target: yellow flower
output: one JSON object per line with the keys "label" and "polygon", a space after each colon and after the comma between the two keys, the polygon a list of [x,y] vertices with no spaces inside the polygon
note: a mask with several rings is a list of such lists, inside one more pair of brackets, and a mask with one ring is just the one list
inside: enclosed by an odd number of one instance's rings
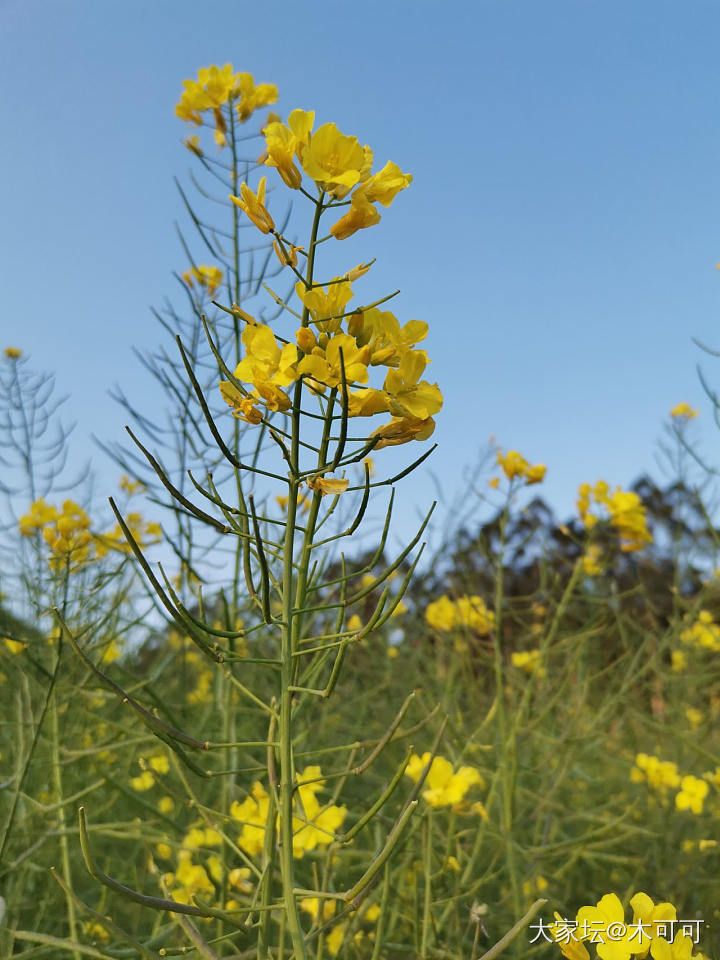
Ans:
{"label": "yellow flower", "polygon": [[169,762],[167,756],[163,754],[157,754],[147,759],[148,766],[153,770],[161,774],[167,774],[169,771]]}
{"label": "yellow flower", "polygon": [[297,374],[309,378],[312,382],[322,386],[337,387],[341,385],[344,374],[346,384],[368,382],[368,373],[367,364],[369,352],[368,348],[359,348],[354,338],[348,334],[338,333],[329,338],[323,336],[316,346],[297,363]]}
{"label": "yellow flower", "polygon": [[130,496],[131,496],[139,492],[144,492],[146,488],[142,482],[136,480],[136,481],[131,480],[127,474],[125,474],[121,477],[119,485],[120,489],[126,492]]}
{"label": "yellow flower", "polygon": [[375,445],[374,449],[378,450],[388,446],[403,444],[412,440],[417,440],[421,441],[429,438],[435,430],[435,423],[432,417],[425,419],[418,419],[410,417],[394,417],[391,421],[372,432],[371,437],[380,437],[379,441]]}
{"label": "yellow flower", "polygon": [[356,191],[352,196],[349,210],[330,228],[330,233],[338,240],[347,239],[359,230],[375,225],[380,222],[381,216],[375,207],[367,198],[361,189]]}
{"label": "yellow flower", "polygon": [[189,270],[183,273],[182,277],[189,287],[193,287],[196,281],[200,287],[206,288],[208,294],[211,298],[219,287],[222,282],[223,275],[221,269],[214,266],[200,265]]}
{"label": "yellow flower", "polygon": [[689,810],[698,816],[702,812],[704,801],[709,789],[707,782],[691,775],[682,778],[680,791],[675,798],[675,804],[677,809],[682,811]]}
{"label": "yellow flower", "polygon": [[310,914],[314,922],[318,923],[322,916],[322,920],[327,920],[334,916],[336,908],[336,904],[334,900],[323,899],[322,901],[318,898],[305,898],[299,901],[300,908]]}
{"label": "yellow flower", "polygon": [[706,610],[700,610],[696,619],[692,625],[681,632],[680,639],[684,642],[700,648],[716,651],[720,650],[720,626],[713,621],[712,614]]}
{"label": "yellow flower", "polygon": [[276,85],[268,83],[254,84],[254,79],[251,73],[238,73],[236,77],[232,92],[234,97],[239,96],[239,101],[236,105],[237,118],[242,122],[247,121],[253,112],[260,108],[276,102],[278,98],[278,90]]}
{"label": "yellow flower", "polygon": [[289,114],[287,126],[277,120],[269,121],[263,131],[266,141],[264,160],[265,165],[276,167],[285,184],[293,189],[298,189],[302,182],[302,176],[295,164],[295,159],[299,159],[300,153],[309,140],[314,122],[314,111],[307,112],[296,108]]}
{"label": "yellow flower", "polygon": [[698,416],[698,411],[694,409],[686,402],[682,402],[673,407],[670,411],[670,416],[676,419],[682,419],[687,420],[695,418]]}
{"label": "yellow flower", "polygon": [[692,730],[698,729],[703,724],[704,717],[701,711],[696,708],[690,707],[685,709],[685,715]]}
{"label": "yellow flower", "polygon": [[490,632],[494,625],[495,618],[493,613],[489,611],[481,597],[464,595],[460,597],[455,601],[450,600],[446,595],[428,605],[424,614],[429,625],[442,632],[448,632],[457,626],[465,627],[479,634],[484,635]]}
{"label": "yellow flower", "polygon": [[382,169],[374,174],[363,184],[362,191],[366,199],[372,203],[377,202],[386,207],[390,206],[394,198],[400,190],[407,188],[414,178],[409,174],[403,174],[399,166],[392,161],[388,161]]}
{"label": "yellow flower", "polygon": [[161,798],[158,803],[158,810],[162,813],[166,815],[173,812],[175,805],[172,797],[166,795]]}
{"label": "yellow flower", "polygon": [[339,923],[326,935],[325,942],[331,955],[335,957],[338,953],[344,937],[345,929],[345,923]]}
{"label": "yellow flower", "polygon": [[517,651],[512,653],[511,658],[513,666],[530,674],[537,672],[538,676],[542,677],[546,675],[545,668],[540,666],[540,650],[533,650],[531,651]]}
{"label": "yellow flower", "polygon": [[138,776],[130,779],[130,786],[135,790],[139,792],[144,792],[150,789],[154,786],[155,781],[152,774],[149,770],[145,770]]}
{"label": "yellow flower", "polygon": [[664,793],[670,788],[674,788],[680,785],[680,776],[676,764],[669,761],[662,761],[658,758],[644,753],[637,753],[635,760],[635,766],[631,771],[630,777],[633,782],[641,782],[646,781],[651,786]]}
{"label": "yellow flower", "polygon": [[286,243],[281,246],[279,242],[273,240],[273,249],[278,259],[282,266],[297,266],[298,258],[297,254],[305,248]]}
{"label": "yellow flower", "polygon": [[704,955],[699,952],[693,956],[692,952],[694,944],[693,938],[686,933],[680,931],[671,944],[665,937],[657,937],[653,939],[650,949],[653,960],[692,960],[705,960]]}
{"label": "yellow flower", "polygon": [[[293,853],[296,858],[302,858],[305,852],[320,846],[327,846],[335,839],[337,829],[343,824],[348,809],[333,804],[321,806],[315,795],[324,787],[319,766],[310,766],[298,774],[297,802],[293,817]],[[239,845],[251,856],[259,854],[263,847],[265,826],[269,813],[269,797],[260,782],[256,781],[251,788],[251,794],[241,803],[233,802],[230,812],[232,817],[244,824],[238,840]]]}
{"label": "yellow flower", "polygon": [[442,596],[436,601],[429,604],[425,612],[425,618],[427,623],[436,630],[443,632],[448,632],[453,629],[457,622],[455,604],[446,596]]}
{"label": "yellow flower", "polygon": [[[475,785],[484,786],[483,778],[477,770],[468,766],[461,766],[456,772],[448,760],[439,755],[434,757],[427,775],[422,796],[432,807],[439,807],[459,804],[469,789]],[[424,769],[430,760],[431,754],[427,751],[421,757],[413,753],[404,772],[416,783],[419,779]]]}
{"label": "yellow flower", "polygon": [[336,478],[314,477],[307,480],[307,484],[310,489],[314,491],[318,490],[324,495],[328,494],[337,495],[346,491],[350,481],[346,478]]}
{"label": "yellow flower", "polygon": [[[371,352],[369,361],[371,365],[382,365],[397,368],[402,358],[427,336],[428,325],[420,321],[410,320],[401,327],[399,321],[391,311],[382,311],[376,308],[371,308],[360,312],[353,313],[348,319],[348,330],[356,339],[359,346],[368,346]],[[416,355],[427,361],[427,354],[423,351],[416,351]]]}
{"label": "yellow flower", "polygon": [[560,948],[562,955],[568,960],[590,960],[590,955],[587,949],[579,937],[575,923],[561,917],[559,913],[555,912],[556,923],[548,925],[553,938]]}
{"label": "yellow flower", "polygon": [[8,637],[4,637],[3,641],[6,647],[12,654],[16,655],[22,652],[25,648],[25,643],[13,639]]}
{"label": "yellow flower", "polygon": [[[290,400],[281,388],[290,384],[297,379],[296,363],[297,359],[297,347],[291,343],[286,344],[282,349],[278,346],[275,335],[269,326],[253,323],[247,325],[242,334],[242,340],[245,347],[245,355],[234,371],[234,376],[241,381],[251,383],[255,386],[254,396],[257,400],[262,399],[270,410],[289,410]],[[250,418],[252,411],[235,398],[236,391],[231,391],[227,382],[222,382],[226,385],[220,390],[228,403],[239,409],[239,415],[253,423]]]}
{"label": "yellow flower", "polygon": [[241,892],[246,893],[251,892],[253,888],[252,884],[249,879],[251,875],[249,867],[233,868],[228,874],[228,880],[229,884]]}
{"label": "yellow flower", "polygon": [[5,356],[10,359],[19,359],[22,355],[21,349],[11,346],[7,346],[4,351]]}
{"label": "yellow flower", "polygon": [[437,383],[433,384],[420,380],[427,363],[422,351],[409,351],[401,359],[397,370],[389,369],[383,386],[388,399],[388,410],[396,417],[402,417],[425,421],[441,410],[443,403],[443,398]]}
{"label": "yellow flower", "polygon": [[635,492],[624,491],[618,486],[612,494],[604,481],[598,481],[593,489],[587,482],[579,486],[577,505],[580,517],[587,529],[591,529],[598,521],[598,517],[589,511],[593,501],[607,510],[610,520],[620,539],[620,547],[623,552],[633,552],[642,549],[645,544],[652,542],[652,537],[647,529],[645,509],[639,497]]}
{"label": "yellow flower", "polygon": [[653,900],[646,894],[638,891],[630,900],[630,905],[633,910],[633,926],[637,925],[639,920],[645,926],[649,928],[646,934],[643,934],[644,939],[654,938],[663,934],[665,924],[677,921],[677,914],[675,906],[671,903],[665,902],[654,904]]}
{"label": "yellow flower", "polygon": [[497,463],[503,470],[507,478],[511,480],[517,477],[525,480],[526,486],[541,482],[544,478],[546,473],[546,467],[542,464],[531,465],[519,452],[511,450],[504,454],[499,450],[497,454]]}
{"label": "yellow flower", "polygon": [[334,123],[326,123],[312,134],[307,145],[302,149],[301,162],[305,173],[325,190],[338,199],[342,199],[362,180],[368,179],[372,161],[372,152],[369,147],[362,147],[356,137],[343,135]]}
{"label": "yellow flower", "polygon": [[469,596],[460,596],[455,602],[456,612],[456,621],[458,625],[463,626],[479,634],[484,635],[488,634],[494,626],[495,620],[495,614],[487,608],[482,598],[475,595]]}
{"label": "yellow flower", "polygon": [[[347,306],[353,295],[351,285],[349,281],[336,277],[325,289],[319,285],[307,290],[304,283],[298,282],[295,288],[297,295],[309,313],[315,326],[321,333],[334,333],[340,329],[343,315],[346,311]],[[301,348],[306,352],[305,348],[301,343]]]}
{"label": "yellow flower", "polygon": [[273,219],[265,206],[266,178],[264,175],[258,182],[257,193],[254,193],[244,181],[240,187],[241,198],[230,194],[230,200],[244,212],[255,226],[265,234],[275,230],[275,225]]}
{"label": "yellow flower", "polygon": [[24,536],[31,536],[48,524],[54,523],[59,515],[57,509],[53,506],[45,502],[44,498],[40,498],[31,504],[29,512],[21,517],[19,521],[19,527],[20,533]]}
{"label": "yellow flower", "polygon": [[628,960],[632,954],[643,954],[647,952],[649,942],[640,943],[641,938],[631,925],[625,926],[624,908],[615,893],[603,896],[596,906],[585,906],[580,908],[577,915],[578,925],[582,928],[587,923],[587,929],[598,932],[598,939],[603,939],[604,943],[598,943],[596,949],[601,960]]}
{"label": "yellow flower", "polygon": [[[297,498],[297,506],[303,513],[307,513],[310,509],[311,503],[310,499],[301,493],[298,493]],[[282,495],[276,495],[275,499],[282,510],[287,510],[290,497]]]}
{"label": "yellow flower", "polygon": [[109,933],[101,923],[94,921],[84,921],[82,924],[83,933],[91,940],[99,940],[103,942],[109,941],[110,937]]}
{"label": "yellow flower", "polygon": [[175,113],[180,119],[199,125],[203,122],[202,114],[208,111],[212,111],[215,123],[215,141],[221,147],[225,144],[226,123],[221,107],[234,96],[238,82],[239,75],[233,73],[232,67],[229,63],[221,68],[214,66],[199,69],[197,81],[187,80],[183,81],[183,90],[180,100],[176,106]]}
{"label": "yellow flower", "polygon": [[259,398],[243,394],[231,381],[219,381],[220,392],[224,400],[232,409],[233,416],[251,424],[259,424],[263,418],[262,411],[257,408]]}
{"label": "yellow flower", "polygon": [[222,837],[216,830],[203,826],[190,827],[183,839],[183,847],[192,850],[218,846],[222,846]]}

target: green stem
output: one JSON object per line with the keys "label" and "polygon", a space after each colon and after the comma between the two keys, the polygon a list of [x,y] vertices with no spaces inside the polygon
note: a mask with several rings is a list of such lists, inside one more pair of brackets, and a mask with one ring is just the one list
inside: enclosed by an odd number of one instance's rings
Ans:
{"label": "green stem", "polygon": [[[279,796],[280,830],[280,867],[287,928],[293,945],[295,960],[307,960],[307,951],[300,920],[295,890],[293,846],[293,813],[294,773],[292,717],[293,699],[292,685],[295,668],[294,658],[297,622],[294,612],[295,602],[294,552],[299,488],[300,418],[302,381],[298,380],[295,386],[292,414],[292,426],[288,486],[288,502],[283,557],[282,601],[283,615],[281,650],[281,680],[279,734],[280,773]],[[316,242],[322,210],[322,193],[315,208],[307,259],[306,286],[310,290],[313,280]],[[309,311],[304,307],[301,325],[308,326]]]}
{"label": "green stem", "polygon": [[[62,876],[67,889],[72,889],[67,824],[65,813],[63,794],[62,774],[59,751],[59,729],[56,691],[54,691],[50,711],[50,722],[52,749],[52,774],[57,806],[57,823],[60,847]],[[72,941],[77,941],[77,928],[75,906],[74,902],[70,894],[66,892],[66,906],[69,936]],[[74,960],[79,960],[80,955],[77,950],[73,950]]]}

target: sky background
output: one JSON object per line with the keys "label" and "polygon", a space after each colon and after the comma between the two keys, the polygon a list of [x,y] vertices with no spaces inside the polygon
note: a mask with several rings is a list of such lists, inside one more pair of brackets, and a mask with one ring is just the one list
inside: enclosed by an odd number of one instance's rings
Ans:
{"label": "sky background", "polygon": [[[431,467],[448,500],[462,493],[472,466],[490,437],[549,467],[542,493],[563,518],[571,514],[577,485],[585,480],[627,484],[652,466],[668,408],[684,399],[701,409],[698,432],[706,455],[716,461],[717,437],[695,367],[701,361],[711,384],[720,386],[720,362],[701,354],[692,336],[720,348],[720,3],[632,0],[488,0],[431,2],[302,3],[168,0],[0,0],[0,81],[4,124],[0,194],[0,346],[20,346],[38,368],[55,374],[75,428],[74,459],[91,454],[109,493],[119,474],[92,446],[91,435],[118,440],[125,418],[107,391],[118,382],[141,410],[156,402],[153,385],[130,349],[151,350],[165,338],[148,308],[179,292],[171,272],[188,267],[172,223],[183,214],[172,176],[185,180],[191,159],[181,142],[191,131],[173,115],[183,81],[204,65],[226,63],[279,86],[282,115],[297,106],[317,110],[317,124],[331,120],[373,147],[379,166],[391,157],[415,180],[384,213],[381,225],[343,242],[345,268],[376,255],[379,262],[358,286],[365,303],[399,286],[396,314],[429,322],[430,375],[446,396],[434,439],[441,445]],[[430,469],[403,486],[406,515],[434,495]]]}

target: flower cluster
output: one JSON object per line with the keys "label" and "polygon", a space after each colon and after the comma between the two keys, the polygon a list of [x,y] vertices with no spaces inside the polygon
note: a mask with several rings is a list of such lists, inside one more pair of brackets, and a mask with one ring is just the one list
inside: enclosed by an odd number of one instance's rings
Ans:
{"label": "flower cluster", "polygon": [[[220,381],[220,392],[237,417],[249,423],[260,423],[264,416],[260,404],[270,411],[288,412],[292,404],[286,388],[301,379],[313,393],[323,393],[327,388],[347,394],[347,412],[349,417],[367,417],[388,412],[392,419],[372,433],[376,449],[430,437],[435,427],[433,416],[442,408],[443,399],[439,386],[422,379],[428,360],[426,351],[414,348],[427,334],[427,324],[410,320],[402,326],[391,312],[372,308],[347,314],[345,309],[352,294],[350,281],[341,281],[307,291],[298,284],[298,293],[317,333],[308,326],[298,329],[295,342],[286,342],[281,346],[271,328],[242,313],[247,324],[241,336],[246,353],[234,371],[235,381],[252,385],[251,391],[240,389],[234,381]],[[381,390],[367,387],[370,368],[385,366],[387,371]],[[347,315],[346,332],[342,327]]]}
{"label": "flower cluster", "polygon": [[90,518],[84,509],[72,500],[65,500],[60,510],[41,498],[31,504],[29,512],[20,518],[19,527],[22,535],[29,537],[42,530],[43,538],[50,548],[51,554],[49,561],[51,568],[58,570],[67,569],[76,569],[90,560],[93,548],[93,536],[90,530]]}
{"label": "flower cluster", "polygon": [[182,274],[182,278],[189,287],[194,287],[195,283],[201,288],[205,289],[209,297],[213,296],[220,286],[222,282],[223,276],[222,270],[215,266],[200,265],[193,267]]}
{"label": "flower cluster", "polygon": [[[496,461],[509,481],[518,478],[524,480],[526,485],[531,485],[542,482],[546,473],[546,466],[542,464],[531,465],[518,451],[510,450],[504,454],[498,449]],[[492,482],[493,487],[498,483]]]}
{"label": "flower cluster", "polygon": [[251,73],[234,73],[231,63],[227,63],[221,68],[215,65],[199,69],[197,81],[183,80],[183,91],[174,111],[180,119],[200,126],[203,122],[203,114],[211,111],[214,119],[216,144],[221,147],[226,144],[227,123],[222,111],[223,106],[228,103],[232,105],[239,121],[244,123],[259,108],[276,102],[278,95],[277,87],[273,84],[264,83],[256,85]]}
{"label": "flower cluster", "polygon": [[696,418],[698,415],[698,411],[690,406],[687,402],[682,402],[673,407],[670,411],[670,415],[672,418],[685,421]]}
{"label": "flower cluster", "polygon": [[670,761],[662,761],[658,757],[644,753],[637,753],[635,761],[635,765],[631,770],[630,777],[633,782],[645,782],[662,793],[666,793],[668,789],[677,788],[680,784],[681,778],[676,764]]}
{"label": "flower cluster", "polygon": [[[304,853],[332,843],[347,814],[347,808],[333,804],[321,805],[316,795],[325,785],[319,766],[308,766],[299,775],[299,784],[297,788],[293,820],[293,856],[298,859],[303,857]],[[255,781],[252,786],[250,794],[242,803],[233,802],[230,812],[232,817],[244,824],[238,839],[239,846],[250,856],[257,855],[262,851],[266,824],[270,807],[270,798],[260,781]]]}
{"label": "flower cluster", "polygon": [[147,758],[141,758],[139,762],[143,771],[137,776],[130,779],[130,785],[132,789],[138,792],[144,792],[151,789],[155,785],[155,780],[152,771],[161,774],[167,774],[169,771],[169,762],[166,754],[157,754]]}
{"label": "flower cluster", "polygon": [[649,952],[654,960],[707,960],[701,952],[692,955],[694,941],[691,935],[678,924],[676,907],[670,902],[655,903],[645,892],[638,892],[629,900],[634,915],[631,923],[626,923],[623,905],[615,893],[606,894],[596,904],[581,907],[574,921],[566,919],[555,913],[556,922],[549,926],[552,937],[560,948],[562,955],[570,960],[590,960],[590,954],[585,944],[594,944],[600,960],[629,960],[633,956],[645,957]]}
{"label": "flower cluster", "polygon": [[[85,510],[72,500],[65,500],[60,510],[40,497],[19,520],[20,534],[30,538],[40,531],[50,550],[49,564],[53,570],[76,570],[94,559],[103,557],[111,550],[129,552],[130,548],[119,525],[115,525],[114,529],[104,534],[92,532],[90,518]],[[126,523],[137,543],[144,547],[160,541],[161,529],[158,523],[144,521],[138,511],[128,514]]]}
{"label": "flower cluster", "polygon": [[[343,134],[334,123],[327,123],[314,130],[315,112],[296,109],[291,112],[286,123],[274,119],[263,128],[267,147],[263,157],[265,165],[276,168],[286,185],[293,189],[301,189],[304,175],[314,181],[320,191],[340,203],[349,203],[349,209],[329,230],[336,239],[346,239],[358,230],[378,223],[381,218],[376,203],[388,208],[399,191],[411,184],[412,175],[403,173],[398,165],[389,160],[380,171],[372,173],[373,153],[370,147],[361,145],[356,137]],[[246,186],[239,204],[251,202],[251,191]],[[263,198],[255,197],[258,204],[264,208],[264,184],[262,184]],[[260,221],[270,217],[266,210]]]}
{"label": "flower cluster", "polygon": [[715,652],[720,651],[720,626],[714,622],[712,614],[705,609],[699,611],[695,620],[687,627],[681,631],[680,636],[681,641],[696,648],[710,650]]}
{"label": "flower cluster", "polygon": [[644,753],[640,753],[636,755],[635,764],[630,773],[630,777],[633,782],[646,782],[663,796],[670,790],[677,790],[674,801],[677,810],[690,812],[697,815],[702,813],[705,800],[709,792],[708,782],[718,786],[720,782],[716,772],[709,771],[703,774],[702,778],[691,775],[681,775],[676,764]]}
{"label": "flower cluster", "polygon": [[539,649],[527,651],[516,651],[512,653],[511,658],[512,665],[519,669],[531,674],[536,674],[540,677],[546,676],[546,669],[541,666],[541,655]]}
{"label": "flower cluster", "polygon": [[621,550],[625,552],[634,552],[642,549],[645,544],[652,542],[652,537],[647,528],[645,509],[637,493],[630,491],[624,491],[618,486],[613,493],[605,481],[598,481],[593,488],[589,483],[580,484],[578,494],[577,507],[581,518],[586,528],[591,529],[598,521],[598,516],[590,511],[593,503],[607,511],[611,523],[619,535]]}
{"label": "flower cluster", "polygon": [[[484,787],[484,781],[479,771],[469,766],[462,766],[455,770],[451,762],[441,756],[437,755],[433,758],[428,771],[422,796],[431,807],[451,806],[455,809],[462,809],[464,796],[472,786]],[[431,757],[431,753],[427,752],[420,756],[413,753],[404,772],[415,782],[419,780]],[[472,805],[473,812],[479,812]]]}
{"label": "flower cluster", "polygon": [[488,635],[494,627],[495,619],[494,613],[487,608],[482,598],[474,595],[464,595],[455,600],[443,596],[428,605],[425,612],[425,619],[430,626],[441,632],[448,632],[457,627],[463,627],[481,635]]}

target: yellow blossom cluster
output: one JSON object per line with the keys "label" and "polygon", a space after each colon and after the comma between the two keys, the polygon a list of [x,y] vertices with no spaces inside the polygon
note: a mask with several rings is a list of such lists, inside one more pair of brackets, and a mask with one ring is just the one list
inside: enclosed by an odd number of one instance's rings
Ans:
{"label": "yellow blossom cluster", "polygon": [[167,756],[163,754],[157,754],[147,758],[141,758],[140,763],[142,770],[141,774],[130,779],[130,785],[132,789],[138,792],[144,792],[152,788],[156,782],[151,770],[163,775],[169,773],[169,762]]}
{"label": "yellow blossom cluster", "polygon": [[[130,548],[119,525],[105,535],[91,532],[91,521],[86,511],[78,504],[71,500],[65,500],[60,509],[40,498],[31,504],[29,511],[19,519],[19,529],[22,536],[31,537],[40,531],[50,550],[49,565],[56,570],[76,570],[93,559],[105,556],[111,549],[128,552]],[[159,541],[162,530],[157,523],[144,521],[138,512],[129,513],[126,522],[136,541],[143,547]]]}
{"label": "yellow blossom cluster", "polygon": [[[428,771],[422,796],[431,807],[449,806],[462,809],[462,802],[469,789],[474,786],[484,787],[483,777],[474,767],[462,766],[455,770],[451,762],[441,756],[437,755],[433,758]],[[431,757],[431,753],[427,752],[420,756],[413,753],[404,772],[415,782],[419,780]]]}
{"label": "yellow blossom cluster", "polygon": [[197,80],[184,80],[181,97],[175,108],[175,113],[181,119],[200,126],[203,122],[203,113],[212,112],[215,128],[214,137],[220,148],[226,144],[227,122],[222,109],[226,103],[234,107],[238,121],[245,122],[259,108],[276,102],[278,95],[277,87],[273,84],[263,83],[256,85],[251,73],[235,73],[231,64],[227,63],[222,68],[215,65],[199,70]]}
{"label": "yellow blossom cluster", "polygon": [[198,287],[203,288],[207,291],[208,296],[212,297],[221,285],[223,277],[222,270],[218,267],[205,265],[194,266],[182,274],[182,278],[188,286],[192,288],[197,283]]}
{"label": "yellow blossom cluster", "polygon": [[648,543],[652,542],[652,537],[647,528],[645,509],[637,493],[623,490],[618,486],[613,493],[605,481],[599,481],[593,486],[587,483],[580,484],[578,493],[577,506],[580,517],[587,529],[591,529],[598,521],[598,516],[590,511],[593,503],[607,511],[610,522],[617,532],[620,539],[620,547],[623,552],[632,552],[640,550]]}
{"label": "yellow blossom cluster", "polygon": [[698,816],[702,811],[704,802],[709,790],[708,783],[703,779],[697,778],[691,775],[688,775],[682,778],[680,791],[676,794],[675,801],[676,808],[681,811],[688,810]]}
{"label": "yellow blossom cluster", "polygon": [[676,764],[669,761],[662,761],[657,757],[641,753],[636,755],[635,764],[630,773],[630,777],[633,782],[646,782],[664,796],[670,789],[677,790],[674,800],[676,809],[680,811],[689,811],[697,815],[702,813],[705,800],[709,792],[708,782],[720,787],[720,769],[714,773],[712,771],[704,773],[701,778],[690,775],[681,775]]}
{"label": "yellow blossom cluster", "polygon": [[512,665],[530,674],[536,673],[540,677],[546,676],[546,669],[541,666],[541,658],[540,651],[536,649],[529,651],[516,651],[512,653],[511,658]]}
{"label": "yellow blossom cluster", "polygon": [[691,646],[716,652],[720,650],[720,625],[714,622],[712,614],[708,610],[701,609],[693,622],[680,633],[681,641]]}
{"label": "yellow blossom cluster", "polygon": [[[321,900],[315,896],[301,899],[299,905],[301,909],[310,915],[314,923],[319,925],[326,922],[334,917],[336,912],[336,902],[332,900]],[[340,921],[325,934],[324,943],[331,956],[337,956],[343,941],[348,924]],[[380,913],[380,909],[376,904],[372,904],[361,912],[359,919],[361,924],[375,924]],[[357,930],[353,937],[355,944],[359,942],[367,935],[368,939],[374,939],[374,932],[370,930],[367,934],[362,930]]]}
{"label": "yellow blossom cluster", "polygon": [[9,346],[4,349],[4,354],[6,358],[11,359],[20,359],[22,355],[21,349],[13,346]]}
{"label": "yellow blossom cluster", "polygon": [[124,491],[129,496],[144,492],[146,489],[145,485],[140,480],[133,480],[126,474],[122,474],[119,484],[120,489]]}
{"label": "yellow blossom cluster", "polygon": [[631,770],[630,777],[633,782],[646,782],[654,788],[664,794],[669,789],[679,787],[681,778],[676,764],[669,761],[662,761],[658,757],[644,753],[637,753],[635,760],[635,765]]}
{"label": "yellow blossom cluster", "polygon": [[[373,308],[348,314],[346,308],[352,294],[350,281],[339,281],[307,291],[298,284],[298,293],[315,331],[308,326],[298,329],[295,342],[279,343],[272,329],[243,314],[247,324],[241,336],[246,353],[234,371],[235,380],[252,385],[251,391],[240,390],[232,381],[220,381],[221,394],[238,418],[250,423],[260,423],[263,418],[260,404],[270,411],[288,412],[291,404],[286,388],[301,378],[313,392],[322,393],[327,387],[342,394],[343,381],[347,390],[347,412],[350,417],[365,417],[389,412],[392,419],[372,433],[370,437],[377,437],[376,448],[427,439],[434,430],[433,416],[442,408],[443,400],[439,387],[422,379],[428,360],[426,351],[414,348],[427,334],[427,324],[410,320],[402,326],[392,313]],[[376,366],[388,367],[382,389],[367,387],[370,369]],[[346,319],[347,333],[341,328]]]}
{"label": "yellow blossom cluster", "polygon": [[671,408],[670,413],[671,417],[675,419],[686,420],[695,419],[698,415],[698,411],[690,406],[687,402],[682,402]]}
{"label": "yellow blossom cluster", "polygon": [[[504,454],[499,450],[496,457],[496,461],[503,471],[507,479],[512,480],[516,478],[524,480],[527,486],[542,482],[546,474],[546,466],[542,464],[531,465],[518,451],[510,450]],[[493,482],[493,486],[498,485]]]}
{"label": "yellow blossom cluster", "polygon": [[[373,153],[370,147],[361,145],[356,137],[343,134],[334,123],[327,123],[314,130],[315,112],[296,109],[290,113],[286,124],[277,119],[271,120],[264,128],[266,147],[263,159],[265,165],[276,168],[286,185],[293,189],[301,189],[304,175],[313,180],[319,189],[337,202],[349,204],[349,208],[330,229],[330,233],[338,240],[347,239],[358,230],[372,226],[381,220],[376,203],[388,208],[399,191],[411,184],[412,175],[403,173],[398,165],[389,160],[380,171],[372,173]],[[265,225],[272,221],[264,206],[264,182],[254,198],[246,185],[239,198],[233,198],[242,208],[253,207],[253,216],[246,210],[252,221],[266,232]]]}
{"label": "yellow blossom cluster", "polygon": [[72,500],[65,500],[60,510],[48,503],[42,497],[30,505],[29,512],[20,518],[19,527],[21,535],[31,537],[42,529],[42,534],[51,551],[49,562],[51,567],[57,570],[70,569],[74,570],[91,560],[93,548],[93,536],[90,530],[90,518],[84,509]]}
{"label": "yellow blossom cluster", "polygon": [[[299,859],[307,852],[332,843],[347,814],[347,807],[333,804],[322,805],[316,796],[325,785],[320,766],[307,766],[299,775],[293,814],[293,856]],[[260,781],[255,781],[247,798],[241,803],[234,801],[230,811],[231,815],[243,825],[238,840],[239,846],[250,856],[257,855],[262,851],[265,830],[270,808],[270,798]]]}
{"label": "yellow blossom cluster", "polygon": [[464,595],[455,600],[451,600],[448,596],[443,596],[428,605],[425,612],[426,622],[435,629],[441,632],[448,632],[457,627],[463,627],[481,635],[487,635],[493,629],[495,621],[495,614],[487,608],[482,598],[474,595]]}
{"label": "yellow blossom cluster", "polygon": [[562,954],[568,960],[590,960],[590,954],[585,943],[596,945],[597,956],[603,960],[628,960],[636,956],[643,958],[649,954],[656,960],[708,960],[701,952],[693,953],[694,942],[691,936],[677,924],[677,909],[671,902],[655,902],[645,892],[638,892],[629,900],[633,914],[632,921],[627,921],[622,903],[615,893],[606,894],[596,904],[581,907],[573,921],[555,912],[555,923],[549,925],[550,931]]}

